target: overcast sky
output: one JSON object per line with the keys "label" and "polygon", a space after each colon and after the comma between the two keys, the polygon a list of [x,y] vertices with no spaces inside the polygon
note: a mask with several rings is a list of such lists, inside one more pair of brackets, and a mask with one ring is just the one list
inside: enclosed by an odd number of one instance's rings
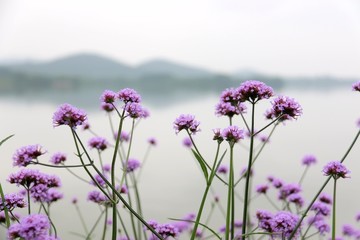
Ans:
{"label": "overcast sky", "polygon": [[138,0],[61,0],[57,1],[45,0],[0,0],[0,60],[9,59],[31,59],[48,60],[74,53],[92,52],[111,57],[119,61],[133,65],[155,58],[163,58],[224,73],[244,69],[251,69],[267,73],[287,76],[306,75],[332,75],[340,77],[360,77],[360,0],[354,0]]}

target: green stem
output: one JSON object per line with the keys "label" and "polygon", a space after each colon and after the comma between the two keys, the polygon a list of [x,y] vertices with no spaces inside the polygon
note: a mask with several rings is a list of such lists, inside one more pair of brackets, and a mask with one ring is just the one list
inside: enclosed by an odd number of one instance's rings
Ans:
{"label": "green stem", "polygon": [[132,145],[134,129],[135,122],[135,118],[134,120],[133,118],[132,125],[130,136],[129,144],[126,156],[125,157],[125,162],[123,171],[123,175],[121,181],[120,180],[120,185],[121,187],[123,183],[126,175],[127,173],[127,167],[129,158]]}
{"label": "green stem", "polygon": [[45,212],[48,217],[49,221],[51,225],[54,230],[54,233],[56,239],[57,237],[57,230],[52,220],[51,220],[49,211],[46,210],[46,208],[42,202],[41,201],[41,205]]}
{"label": "green stem", "polygon": [[[131,214],[130,213],[130,218],[133,231],[134,234],[134,238],[137,239],[138,239],[137,234],[136,228],[135,225],[134,216]],[[130,189],[127,194],[128,198],[128,202],[131,208],[132,208],[132,201]],[[128,184],[127,177],[125,177],[125,182],[126,186],[130,186]]]}
{"label": "green stem", "polygon": [[31,213],[31,208],[30,204],[31,206],[30,197],[30,189],[28,188],[26,188],[27,192],[27,196],[28,206],[28,215],[32,214]]}
{"label": "green stem", "polygon": [[220,147],[220,143],[218,143],[214,161],[210,176],[207,182],[207,185],[202,198],[201,202],[196,218],[194,226],[192,232],[191,236],[191,240],[194,240],[196,236],[197,229],[199,225],[202,213],[206,200],[208,192],[209,191],[213,180],[216,172],[217,161],[219,153]]}
{"label": "green stem", "polygon": [[[116,194],[119,199],[129,211],[147,227],[158,239],[163,240],[165,239],[149,225],[126,201],[111,183],[103,176],[101,172],[96,166],[92,164],[93,169],[95,170],[104,181],[111,190]],[[85,154],[89,161],[91,161],[90,157],[86,149],[81,140],[77,134],[76,131],[72,131],[77,140],[78,139],[81,146],[84,151]],[[87,172],[91,177],[91,173],[87,170],[87,168],[84,169],[88,171]],[[80,158],[82,162],[81,154]],[[109,198],[111,202],[113,200]],[[77,141],[76,144],[77,146]]]}
{"label": "green stem", "polygon": [[89,232],[86,225],[82,214],[77,204],[75,204],[75,207],[80,219],[82,225],[86,234],[87,236]]}
{"label": "green stem", "polygon": [[106,209],[102,210],[100,215],[99,216],[91,229],[86,238],[86,240],[89,240],[91,235],[94,231],[96,227],[101,219],[101,218],[105,211],[105,210]]}
{"label": "green stem", "polygon": [[[243,219],[242,234],[244,237],[246,233],[246,228],[248,224],[247,222],[248,210],[249,193],[250,187],[249,189],[250,183],[251,169],[253,158],[254,137],[254,133],[255,111],[255,103],[252,103],[252,108],[251,127],[251,131],[249,155],[248,165],[246,177],[245,188],[244,200],[243,215]],[[245,239],[245,237],[241,238]]]}
{"label": "green stem", "polygon": [[336,187],[337,179],[335,176],[334,180],[333,197],[333,206],[332,223],[332,240],[335,240],[336,230]]}
{"label": "green stem", "polygon": [[[294,236],[296,232],[312,206],[318,197],[331,179],[331,176],[329,176],[324,183],[320,189],[314,197],[310,204],[309,204],[307,208],[304,212],[302,216],[292,232],[288,239],[291,240]],[[340,161],[342,164],[352,149],[356,142],[360,134],[360,130],[359,130],[356,135],[354,139],[350,145],[346,152]]]}
{"label": "green stem", "polygon": [[6,205],[4,194],[1,183],[0,184],[0,196],[2,201],[3,209],[4,207],[5,219],[6,227],[9,228],[10,224],[10,218],[8,213],[8,209]]}
{"label": "green stem", "polygon": [[104,226],[102,236],[102,240],[105,240],[106,234],[107,224],[108,212],[108,208],[106,205],[105,210]]}
{"label": "green stem", "polygon": [[[137,182],[136,179],[135,175],[132,171],[131,175],[134,186],[136,202],[137,203],[138,211],[141,216],[143,216],[142,208],[141,203],[140,194],[138,188]],[[140,238],[141,240],[141,232],[145,233],[144,234],[144,236],[146,236],[145,231],[146,230],[142,228],[141,223],[142,222],[138,221],[138,230]]]}
{"label": "green stem", "polygon": [[226,225],[225,240],[229,240],[229,235],[231,235],[231,239],[233,239],[234,230],[233,221],[233,214],[234,212],[232,208],[234,207],[233,203],[234,199],[234,178],[233,173],[234,175],[233,166],[233,148],[234,144],[229,142],[230,146],[230,167],[229,172],[228,189],[227,208],[226,221]]}

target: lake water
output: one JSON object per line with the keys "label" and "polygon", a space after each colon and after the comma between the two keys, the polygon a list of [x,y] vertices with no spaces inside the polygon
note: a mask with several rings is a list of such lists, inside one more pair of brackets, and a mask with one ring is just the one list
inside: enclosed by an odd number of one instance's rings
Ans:
{"label": "lake water", "polygon": [[[169,222],[168,218],[180,218],[190,212],[196,212],[205,186],[202,175],[189,150],[183,147],[182,143],[185,133],[175,134],[172,125],[175,118],[182,113],[194,114],[201,123],[201,131],[194,138],[206,159],[212,161],[216,146],[212,140],[212,129],[226,127],[228,123],[227,118],[219,118],[214,115],[214,106],[218,100],[220,91],[216,94],[177,95],[176,99],[183,100],[175,102],[171,99],[162,99],[158,96],[156,101],[143,99],[144,104],[150,111],[151,117],[141,121],[136,129],[133,148],[131,156],[141,160],[147,147],[147,139],[154,136],[158,141],[158,145],[150,150],[150,155],[143,169],[139,185],[141,193],[145,219],[155,219],[160,222]],[[296,121],[292,121],[278,127],[270,141],[255,164],[254,185],[265,182],[267,176],[274,175],[289,183],[298,182],[303,170],[300,161],[305,154],[314,154],[318,159],[318,164],[311,168],[303,184],[305,198],[309,201],[326,179],[321,172],[323,166],[329,161],[338,160],[342,157],[358,131],[355,123],[360,117],[360,94],[351,91],[350,88],[329,89],[325,91],[315,90],[306,90],[283,89],[277,93],[292,96],[303,106],[303,115]],[[46,163],[53,152],[61,151],[66,152],[70,158],[69,163],[78,163],[72,154],[75,150],[69,130],[65,127],[53,128],[52,123],[52,115],[59,103],[66,102],[77,104],[70,101],[75,99],[80,107],[87,111],[92,129],[104,137],[111,138],[111,133],[106,114],[100,111],[96,104],[101,91],[96,98],[91,95],[73,96],[67,100],[68,96],[57,93],[56,101],[38,100],[29,96],[9,96],[0,99],[1,118],[0,131],[0,139],[14,133],[16,135],[0,148],[0,180],[6,192],[16,191],[16,187],[8,184],[5,180],[11,172],[18,171],[12,165],[12,156],[16,149],[22,146],[32,144],[40,144],[49,152],[39,159]],[[81,227],[80,223],[70,202],[74,195],[78,197],[81,208],[86,216],[86,222],[90,225],[95,221],[100,210],[86,200],[87,192],[92,188],[76,179],[64,169],[52,169],[40,167],[43,171],[61,175],[65,199],[53,205],[52,212],[55,224],[59,226],[59,234],[62,239],[80,239],[70,233]],[[338,233],[342,223],[355,223],[354,216],[360,211],[358,190],[360,183],[360,143],[358,142],[344,163],[351,171],[351,178],[338,180]],[[246,165],[247,151],[238,144],[236,149],[235,167],[240,170]],[[263,112],[271,105],[266,100],[257,105],[256,129],[260,129],[266,123],[263,118]],[[216,181],[213,188],[225,208],[226,190],[222,184]],[[260,196],[251,204],[251,209],[267,209],[274,212],[270,205]],[[210,225],[217,230],[224,222],[220,212],[216,210]],[[85,143],[91,137],[90,133],[78,130]],[[104,154],[104,162],[110,162],[111,150]],[[241,220],[241,204],[238,204],[237,218]],[[234,125],[244,126],[240,119],[234,121]],[[0,238],[5,239],[4,230],[0,227]],[[237,190],[242,195],[243,187],[240,183]],[[76,169],[79,175],[86,176],[81,169]],[[330,184],[324,191],[331,193]],[[91,151],[92,157],[96,158],[96,151]],[[224,142],[223,149],[227,147]],[[174,97],[168,94],[169,98]]]}

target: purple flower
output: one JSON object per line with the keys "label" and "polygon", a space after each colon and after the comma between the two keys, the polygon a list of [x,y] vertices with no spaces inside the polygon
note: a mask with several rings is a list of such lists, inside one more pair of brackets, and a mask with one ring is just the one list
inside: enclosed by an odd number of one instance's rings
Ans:
{"label": "purple flower", "polygon": [[35,202],[44,202],[47,197],[47,192],[49,189],[49,187],[45,184],[39,184],[37,185],[36,185],[30,189],[30,194],[32,198],[33,198]]}
{"label": "purple flower", "polygon": [[50,224],[47,216],[40,214],[32,214],[21,219],[20,223],[16,223],[10,226],[8,230],[8,239],[13,240],[11,239],[15,239],[19,237],[28,240],[37,239],[41,239],[41,237],[43,237],[47,236],[47,232],[50,227]]}
{"label": "purple flower", "polygon": [[217,129],[213,129],[213,131],[214,135],[213,140],[218,141],[216,142],[220,143],[224,140],[221,134],[221,129],[219,128],[215,128]]}
{"label": "purple flower", "polygon": [[256,188],[256,192],[260,194],[266,194],[268,189],[269,189],[269,186],[265,184],[260,184],[262,185],[258,185]]}
{"label": "purple flower", "polygon": [[234,88],[229,88],[227,89],[226,89],[221,93],[220,97],[220,101],[223,102],[235,103],[239,102],[239,100],[236,94],[236,92]]}
{"label": "purple flower", "polygon": [[77,197],[73,197],[71,201],[72,204],[77,204],[78,200]]}
{"label": "purple flower", "polygon": [[323,220],[319,220],[321,221],[316,221],[314,222],[314,226],[318,229],[319,233],[323,235],[326,233],[330,232],[330,226]]}
{"label": "purple flower", "polygon": [[330,211],[330,207],[329,205],[319,201],[317,201],[311,206],[311,210],[312,210],[316,212],[316,214],[320,214],[324,216],[328,216],[329,215],[331,210]]}
{"label": "purple flower", "polygon": [[321,193],[321,195],[319,197],[319,201],[324,203],[327,204],[331,205],[332,203],[332,197],[325,193]]}
{"label": "purple flower", "polygon": [[315,164],[317,161],[316,157],[313,155],[305,155],[302,159],[302,163],[303,165],[308,166]]}
{"label": "purple flower", "polygon": [[174,122],[174,128],[176,132],[177,133],[178,133],[182,130],[186,130],[187,131],[191,134],[194,134],[199,131],[198,125],[201,123],[196,120],[194,115],[187,115],[181,114]]}
{"label": "purple flower", "polygon": [[248,102],[255,103],[262,99],[268,99],[274,95],[273,89],[262,82],[254,80],[250,80],[243,82],[235,91],[238,98],[241,102],[250,101]]}
{"label": "purple flower", "polygon": [[217,173],[226,174],[227,174],[228,170],[228,166],[224,165],[220,165],[217,170]]}
{"label": "purple flower", "polygon": [[128,172],[132,172],[139,168],[140,166],[140,161],[139,161],[135,159],[128,159],[126,171]]}
{"label": "purple flower", "polygon": [[295,204],[300,207],[302,207],[304,204],[304,200],[302,196],[298,193],[293,193],[295,194],[290,194],[287,198],[288,201]]}
{"label": "purple flower", "polygon": [[174,237],[178,236],[179,232],[179,231],[174,225],[170,224],[158,224],[155,229],[162,237],[166,239],[168,237]]}
{"label": "purple flower", "polygon": [[[11,221],[15,221],[19,219],[20,217],[20,215],[16,213],[13,213],[13,215],[10,214],[9,216]],[[6,223],[5,213],[6,212],[2,211],[0,213],[0,223]]]}
{"label": "purple flower", "polygon": [[[23,196],[21,194],[13,193],[9,193],[11,194],[6,194],[4,195],[5,203],[6,208],[10,211],[11,211],[15,208],[24,208],[26,205],[26,203]],[[1,197],[0,200],[0,211],[3,211],[4,209],[4,202],[3,204]]]}
{"label": "purple flower", "polygon": [[193,144],[192,143],[191,139],[189,137],[185,137],[183,140],[183,142],[182,142],[185,147],[190,148],[191,148]]}
{"label": "purple flower", "polygon": [[224,139],[229,142],[237,142],[241,139],[244,139],[244,131],[240,129],[236,126],[230,126],[224,129],[223,129],[221,134]]}
{"label": "purple flower", "polygon": [[101,103],[101,109],[107,112],[112,112],[114,110],[114,106],[112,104],[106,103]]}
{"label": "purple flower", "polygon": [[[97,185],[95,184],[98,183],[101,187],[105,187],[106,185],[106,183],[102,177],[98,174],[97,174],[93,176],[95,177],[94,178],[96,182],[96,183],[92,179],[90,183],[95,186]],[[104,177],[106,177],[105,175]]]}
{"label": "purple flower", "polygon": [[141,97],[134,89],[127,88],[120,90],[118,93],[118,98],[125,103],[131,102],[132,103],[140,103],[141,101]]}
{"label": "purple flower", "polygon": [[102,103],[104,103],[109,104],[115,102],[116,98],[117,98],[117,94],[114,92],[109,90],[105,90],[101,96],[100,99]]}
{"label": "purple flower", "polygon": [[104,164],[102,168],[104,172],[110,172],[111,168],[111,165],[109,164]]}
{"label": "purple flower", "polygon": [[138,118],[145,118],[149,115],[147,111],[142,106],[142,105],[136,102],[128,102],[124,107],[125,111],[127,112],[130,117],[135,119]]}
{"label": "purple flower", "polygon": [[350,172],[341,162],[337,161],[331,161],[333,162],[329,162],[323,169],[323,172],[325,176],[331,176],[337,179],[341,177],[342,178],[347,178]]}
{"label": "purple flower", "polygon": [[39,170],[33,169],[21,168],[18,172],[10,174],[8,180],[11,184],[15,184],[23,186],[27,189],[29,189],[33,187],[34,186],[41,184],[45,184],[49,187],[57,187],[61,185],[60,180],[59,178],[55,176],[51,176],[40,172]]}
{"label": "purple flower", "polygon": [[360,213],[357,213],[355,217],[355,219],[358,223],[360,220]]}
{"label": "purple flower", "polygon": [[270,119],[274,119],[280,116],[283,116],[278,120],[283,121],[293,119],[295,119],[300,116],[301,116],[302,112],[302,109],[300,105],[293,99],[286,96],[279,96],[273,100],[272,103],[272,108],[265,113],[266,118]]}
{"label": "purple flower", "polygon": [[67,159],[66,155],[64,153],[58,152],[59,153],[55,153],[50,159],[50,162],[54,164],[54,165],[58,165],[65,162]]}
{"label": "purple flower", "polygon": [[100,151],[101,151],[105,150],[108,146],[109,144],[107,140],[105,138],[101,137],[95,137],[91,138],[88,142],[88,146],[89,144],[90,148],[94,148]]}
{"label": "purple flower", "polygon": [[230,102],[223,102],[221,101],[216,105],[215,110],[215,114],[218,116],[224,116],[233,117],[234,115],[238,115],[246,112],[246,106],[242,103],[239,102],[235,104],[233,104]]}
{"label": "purple flower", "polygon": [[32,160],[37,159],[37,158],[45,153],[41,150],[41,146],[37,144],[35,145],[30,145],[22,147],[18,149],[17,149],[13,156],[13,166],[26,166],[30,164]]}
{"label": "purple flower", "polygon": [[148,139],[148,143],[153,146],[156,146],[157,145],[157,141],[156,138],[152,137]]}
{"label": "purple flower", "polygon": [[348,224],[344,224],[342,227],[342,234],[345,236],[353,236],[355,232],[355,230],[352,226]]}
{"label": "purple flower", "polygon": [[354,91],[359,91],[360,93],[360,81],[358,81],[352,85],[353,92]]}
{"label": "purple flower", "polygon": [[[299,217],[293,213],[284,211],[279,211],[281,212],[276,213],[272,219],[271,223],[271,227],[274,233],[281,233],[281,236],[287,238],[289,237],[297,224],[298,220],[299,222]],[[300,232],[300,227],[295,234],[295,239],[299,236]]]}
{"label": "purple flower", "polygon": [[76,108],[69,104],[65,103],[65,104],[61,105],[56,111],[53,116],[53,122],[54,126],[67,125],[72,128],[75,129],[77,125],[78,126],[82,125],[87,121],[87,117],[86,113],[82,110]]}
{"label": "purple flower", "polygon": [[192,224],[193,223],[188,221],[193,221],[195,219],[196,215],[192,213],[191,213],[181,219],[185,221],[178,221],[173,224],[178,230],[179,233],[183,232],[187,230],[191,227]]}
{"label": "purple flower", "polygon": [[279,199],[281,200],[285,200],[292,194],[298,193],[301,192],[301,187],[297,184],[285,184],[287,185],[283,185],[279,190]]}
{"label": "purple flower", "polygon": [[[121,130],[120,137],[120,141],[128,142],[130,139],[130,134],[126,133],[128,132],[122,131]],[[117,139],[118,135],[117,131],[114,135],[115,140]]]}
{"label": "purple flower", "polygon": [[268,181],[272,183],[273,187],[277,188],[277,189],[281,188],[284,184],[283,180],[275,178],[271,176],[269,176],[268,179]]}
{"label": "purple flower", "polygon": [[262,229],[266,231],[271,233],[272,232],[272,228],[271,223],[273,216],[273,214],[268,211],[264,210],[259,210],[256,212],[256,216],[259,222],[258,221],[258,226]]}
{"label": "purple flower", "polygon": [[106,196],[101,192],[96,190],[94,190],[88,193],[88,195],[87,200],[91,201],[95,203],[102,204],[107,200]]}

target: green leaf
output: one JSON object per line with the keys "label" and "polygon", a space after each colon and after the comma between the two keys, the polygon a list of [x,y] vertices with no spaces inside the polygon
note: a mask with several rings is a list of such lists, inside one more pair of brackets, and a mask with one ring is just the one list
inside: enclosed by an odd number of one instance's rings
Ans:
{"label": "green leaf", "polygon": [[[199,222],[199,225],[205,228],[213,233],[213,235],[214,235],[219,239],[221,240],[221,238],[215,231],[204,224],[203,224]],[[173,218],[169,218],[170,220],[177,221],[181,221],[195,223],[195,221],[189,220],[179,219]]]}
{"label": "green leaf", "polygon": [[6,225],[8,229],[10,225],[10,218],[8,212],[8,210],[5,203],[5,199],[3,191],[1,184],[0,182],[0,197],[1,197],[4,209],[5,217]]}
{"label": "green leaf", "polygon": [[0,142],[0,146],[9,139],[15,135],[13,134],[7,137],[1,141]]}
{"label": "green leaf", "polygon": [[200,165],[204,175],[206,182],[208,181],[208,173],[205,163],[204,159],[192,149],[192,151],[195,157]]}

